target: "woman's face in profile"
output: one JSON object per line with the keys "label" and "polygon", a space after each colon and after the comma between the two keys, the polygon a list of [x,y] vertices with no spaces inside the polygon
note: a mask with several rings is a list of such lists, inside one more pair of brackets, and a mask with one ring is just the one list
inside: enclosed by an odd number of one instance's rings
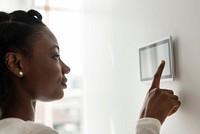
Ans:
{"label": "woman's face in profile", "polygon": [[40,38],[33,43],[33,47],[32,56],[28,61],[27,59],[26,68],[26,73],[24,77],[26,77],[25,85],[28,90],[32,99],[44,101],[48,101],[60,99],[62,98],[64,94],[63,89],[67,87],[66,83],[67,81],[66,77],[63,75],[70,72],[70,68],[64,64],[61,60],[59,56],[59,47],[56,39],[52,33],[50,32],[48,28],[44,28],[41,38]]}

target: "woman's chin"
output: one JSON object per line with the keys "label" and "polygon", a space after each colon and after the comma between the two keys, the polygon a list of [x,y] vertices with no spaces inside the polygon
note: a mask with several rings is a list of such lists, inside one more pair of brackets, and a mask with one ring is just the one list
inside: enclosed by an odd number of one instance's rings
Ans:
{"label": "woman's chin", "polygon": [[42,97],[38,100],[42,101],[47,102],[59,100],[63,98],[64,96],[64,91],[63,90],[61,91],[56,93],[50,96]]}

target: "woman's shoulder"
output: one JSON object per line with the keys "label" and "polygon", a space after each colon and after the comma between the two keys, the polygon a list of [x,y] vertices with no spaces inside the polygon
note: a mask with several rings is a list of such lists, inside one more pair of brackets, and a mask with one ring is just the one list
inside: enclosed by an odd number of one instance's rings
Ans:
{"label": "woman's shoulder", "polygon": [[31,122],[33,121],[24,121],[20,119],[16,118],[9,118],[1,120],[0,121],[0,134],[6,134],[4,133],[9,134],[59,134],[56,131],[51,128],[46,126],[42,124]]}

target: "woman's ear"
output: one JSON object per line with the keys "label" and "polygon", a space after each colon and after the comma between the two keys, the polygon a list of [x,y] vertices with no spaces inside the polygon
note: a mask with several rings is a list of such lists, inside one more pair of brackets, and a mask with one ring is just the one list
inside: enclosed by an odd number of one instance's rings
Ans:
{"label": "woman's ear", "polygon": [[12,52],[8,52],[7,54],[6,52],[5,59],[5,63],[9,71],[14,75],[18,77],[22,77],[23,75],[23,68],[22,59],[22,55],[18,53]]}

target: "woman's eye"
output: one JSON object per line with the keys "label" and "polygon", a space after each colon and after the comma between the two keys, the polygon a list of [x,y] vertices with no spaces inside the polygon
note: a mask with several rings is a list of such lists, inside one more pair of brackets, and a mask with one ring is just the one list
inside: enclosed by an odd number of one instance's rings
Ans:
{"label": "woman's eye", "polygon": [[54,58],[59,59],[60,59],[60,55],[58,54],[54,56]]}

